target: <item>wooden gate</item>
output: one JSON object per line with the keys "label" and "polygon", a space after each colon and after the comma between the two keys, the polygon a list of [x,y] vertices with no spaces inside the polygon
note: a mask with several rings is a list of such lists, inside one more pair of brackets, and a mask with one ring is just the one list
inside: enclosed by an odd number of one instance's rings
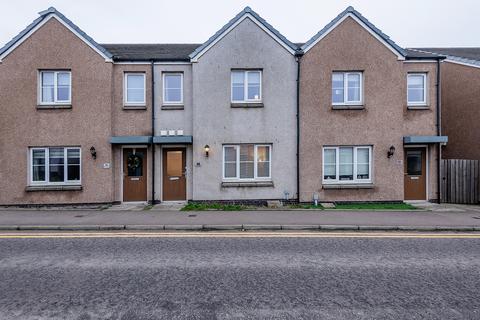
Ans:
{"label": "wooden gate", "polygon": [[464,204],[477,204],[480,198],[479,183],[479,161],[477,160],[451,159],[441,160],[441,189],[442,197],[441,195],[442,202]]}

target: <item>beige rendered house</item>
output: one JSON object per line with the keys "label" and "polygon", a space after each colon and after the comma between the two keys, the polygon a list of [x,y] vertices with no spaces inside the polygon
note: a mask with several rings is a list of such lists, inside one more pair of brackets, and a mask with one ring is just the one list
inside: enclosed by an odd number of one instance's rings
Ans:
{"label": "beige rendered house", "polygon": [[301,60],[300,85],[300,201],[307,202],[316,199],[323,201],[377,201],[438,200],[438,177],[439,143],[447,143],[447,137],[438,135],[437,74],[441,56],[402,49],[353,8],[349,7],[306,43],[302,47],[304,54]]}

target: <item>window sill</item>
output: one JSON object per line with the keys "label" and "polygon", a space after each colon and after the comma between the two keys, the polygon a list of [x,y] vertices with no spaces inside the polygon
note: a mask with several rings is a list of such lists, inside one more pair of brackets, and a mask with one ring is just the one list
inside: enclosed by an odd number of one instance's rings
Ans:
{"label": "window sill", "polygon": [[182,104],[176,104],[178,105],[172,104],[161,105],[161,110],[184,110],[184,105]]}
{"label": "window sill", "polygon": [[244,187],[274,187],[274,185],[272,181],[250,181],[246,182],[238,181],[225,182],[225,181],[221,183],[221,187],[224,188]]}
{"label": "window sill", "polygon": [[365,105],[361,104],[363,105],[332,105],[332,109],[335,110],[361,110],[365,109]]}
{"label": "window sill", "polygon": [[125,110],[145,110],[147,109],[146,105],[124,105],[123,108]]}
{"label": "window sill", "polygon": [[25,190],[25,191],[29,192],[44,191],[80,191],[83,189],[82,185],[36,185],[34,186],[27,186]]}
{"label": "window sill", "polygon": [[430,110],[430,106],[428,105],[407,105],[407,109],[410,110]]}
{"label": "window sill", "polygon": [[232,102],[231,105],[232,108],[263,108],[264,106],[265,105],[261,102],[255,103],[237,103]]}
{"label": "window sill", "polygon": [[37,109],[45,110],[52,109],[72,109],[72,105],[70,104],[39,104],[38,106],[37,104]]}
{"label": "window sill", "polygon": [[323,184],[322,187],[324,189],[374,189],[374,184],[368,183],[363,184],[359,183],[355,184],[354,183],[350,184]]}

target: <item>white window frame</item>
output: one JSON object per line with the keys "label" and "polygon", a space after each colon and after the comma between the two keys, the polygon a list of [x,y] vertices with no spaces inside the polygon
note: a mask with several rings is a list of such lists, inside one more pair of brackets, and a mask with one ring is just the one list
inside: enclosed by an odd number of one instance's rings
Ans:
{"label": "white window frame", "polygon": [[[124,75],[124,95],[123,93],[124,99],[124,105],[127,106],[146,106],[146,74],[143,72],[125,72]],[[143,101],[139,102],[138,101],[134,102],[129,102],[128,99],[128,92],[127,88],[128,82],[127,80],[129,75],[136,75],[134,76],[142,75],[143,77],[144,86],[143,95]]]}
{"label": "white window frame", "polygon": [[[269,144],[250,144],[246,143],[244,144],[233,144],[223,145],[222,164],[222,179],[225,181],[270,181],[272,176],[272,146]],[[254,178],[240,178],[240,145],[254,145]],[[258,147],[268,147],[269,151],[269,177],[258,177],[258,168],[257,153]],[[236,177],[225,177],[225,149],[228,147],[234,148],[236,151]]]}
{"label": "white window frame", "polygon": [[[230,87],[231,95],[231,103],[261,103],[263,98],[262,99],[263,93],[262,94],[263,88],[263,70],[260,69],[250,70],[234,69],[232,70],[231,71],[231,83]],[[242,100],[234,100],[233,97],[233,74],[236,72],[243,72],[244,74],[244,99]],[[259,81],[260,85],[259,92],[259,99],[248,99],[248,74],[251,73],[259,73],[260,77]]]}
{"label": "white window frame", "polygon": [[[183,105],[184,103],[184,95],[183,97],[184,91],[184,76],[183,72],[164,72],[162,78],[162,82],[163,86],[162,91],[162,97],[163,105]],[[181,88],[180,86],[181,92],[181,100],[179,101],[168,101],[167,102],[165,93],[166,89],[166,83],[165,79],[167,75],[168,76],[171,75],[180,75],[181,79]]]}
{"label": "white window frame", "polygon": [[[332,72],[331,83],[332,88],[331,93],[331,99],[332,105],[337,106],[359,106],[363,105],[363,91],[364,89],[363,72],[359,71],[351,72],[333,71],[335,72]],[[348,98],[348,76],[350,75],[359,75],[360,81],[360,90],[359,101],[349,101]],[[344,79],[343,80],[344,82],[343,86],[344,94],[344,101],[342,102],[333,102],[333,75],[336,74],[342,74]]]}
{"label": "white window frame", "polygon": [[[322,152],[322,183],[325,184],[368,184],[372,183],[372,174],[373,176],[372,167],[373,160],[372,155],[372,146],[364,145],[360,146],[327,146],[323,147]],[[340,148],[353,148],[353,180],[339,180],[340,158]],[[357,179],[357,149],[369,149],[369,179]],[[325,150],[336,150],[336,179],[325,179]]]}
{"label": "white window frame", "polygon": [[[54,146],[50,147],[35,147],[29,148],[29,181],[30,185],[35,186],[39,185],[43,186],[56,185],[81,185],[82,169],[82,152],[81,147],[69,147]],[[64,182],[50,182],[49,171],[50,166],[49,159],[49,150],[52,148],[64,148]],[[33,150],[43,150],[45,155],[45,181],[33,181]],[[79,167],[79,180],[68,180],[68,157],[67,159],[68,150],[78,150],[80,162]]]}
{"label": "white window frame", "polygon": [[[39,105],[71,105],[72,87],[72,75],[71,70],[40,70],[38,73],[38,86],[37,90],[38,102]],[[45,73],[54,73],[54,101],[50,102],[43,102],[43,79],[42,75]],[[58,100],[57,94],[58,84],[58,73],[65,73],[69,74],[69,95],[68,100]]]}
{"label": "white window frame", "polygon": [[[411,72],[407,74],[407,106],[414,106],[412,107],[419,106],[427,106],[427,73],[425,72]],[[423,101],[410,101],[409,99],[409,95],[408,91],[409,91],[408,81],[411,76],[422,76],[423,78]]]}

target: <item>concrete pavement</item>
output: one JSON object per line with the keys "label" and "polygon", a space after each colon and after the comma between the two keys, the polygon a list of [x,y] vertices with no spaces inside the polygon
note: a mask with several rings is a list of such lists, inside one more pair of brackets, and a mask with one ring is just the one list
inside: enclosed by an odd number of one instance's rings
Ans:
{"label": "concrete pavement", "polygon": [[480,231],[480,206],[453,207],[451,211],[366,211],[310,210],[282,211],[263,210],[257,211],[208,211],[192,212],[157,210],[132,211],[124,210],[117,211],[111,210],[50,210],[16,209],[9,208],[0,210],[0,230],[32,230],[36,229],[51,230],[164,230],[269,230],[371,230],[417,230],[422,231],[439,230]]}
{"label": "concrete pavement", "polygon": [[270,238],[261,235],[253,238],[235,237],[208,238],[179,236],[174,238],[106,238],[0,239],[0,319],[120,319],[124,320],[149,319],[346,319],[480,319],[480,279],[478,275],[480,268],[480,239],[424,238],[371,239],[358,235],[351,238]]}

